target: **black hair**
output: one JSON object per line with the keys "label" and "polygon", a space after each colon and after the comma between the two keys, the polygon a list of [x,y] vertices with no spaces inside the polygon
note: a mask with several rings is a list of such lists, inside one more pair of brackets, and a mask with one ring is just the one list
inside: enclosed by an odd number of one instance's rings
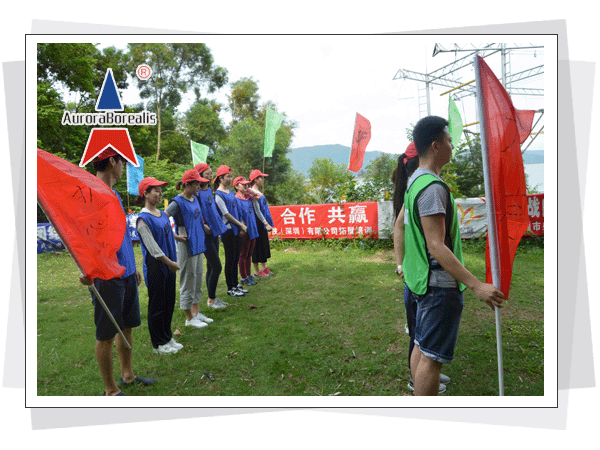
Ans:
{"label": "black hair", "polygon": [[404,203],[404,195],[406,191],[408,179],[419,166],[419,157],[417,156],[407,160],[406,165],[404,162],[405,154],[403,153],[398,158],[397,168],[395,169],[393,177],[394,185],[393,201],[394,215],[395,219],[397,217]]}
{"label": "black hair", "polygon": [[439,141],[443,139],[445,126],[446,128],[449,123],[446,119],[438,116],[427,116],[418,121],[413,130],[413,140],[419,157],[424,157],[429,148],[434,141]]}
{"label": "black hair", "polygon": [[221,183],[222,177],[227,174],[224,174],[222,175],[217,176],[213,184],[213,190],[216,191],[219,187]]}
{"label": "black hair", "polygon": [[125,159],[120,155],[114,155],[112,156],[104,159],[100,161],[93,161],[93,165],[96,172],[101,172],[105,171],[109,163],[109,159],[112,157],[114,160],[116,165],[120,160],[124,162],[125,164]]}
{"label": "black hair", "polygon": [[[134,204],[138,206],[142,206],[145,205],[145,198],[144,196],[140,196],[138,195],[134,200]],[[158,186],[150,186],[146,189],[145,193],[149,193],[154,189],[160,187]]]}

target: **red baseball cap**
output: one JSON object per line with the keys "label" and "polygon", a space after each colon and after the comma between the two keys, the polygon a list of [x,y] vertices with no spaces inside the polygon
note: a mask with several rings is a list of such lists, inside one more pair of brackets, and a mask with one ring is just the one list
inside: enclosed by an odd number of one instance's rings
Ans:
{"label": "red baseball cap", "polygon": [[184,184],[188,183],[192,181],[207,182],[209,182],[209,180],[201,177],[197,171],[193,169],[190,169],[183,174],[182,180],[182,184]]}
{"label": "red baseball cap", "polygon": [[408,160],[418,156],[417,150],[415,145],[412,141],[408,146],[405,152],[404,151],[405,156],[404,160],[404,164],[406,164]]}
{"label": "red baseball cap", "polygon": [[112,156],[116,156],[119,154],[110,146],[108,146],[105,150],[98,154],[94,160],[94,161],[98,162],[106,159]]}
{"label": "red baseball cap", "polygon": [[251,182],[256,178],[260,176],[266,177],[269,174],[265,174],[260,171],[261,170],[255,169],[250,173],[249,178],[250,182]]}
{"label": "red baseball cap", "polygon": [[218,167],[215,178],[213,181],[214,182],[220,176],[229,173],[233,172],[232,171],[229,167],[225,165],[222,165]]}
{"label": "red baseball cap", "polygon": [[244,177],[238,176],[233,180],[233,184],[234,188],[237,184],[241,183],[244,184],[250,184],[251,182],[246,180]]}
{"label": "red baseball cap", "polygon": [[210,167],[208,164],[204,163],[198,163],[194,168],[199,174],[210,168]]}
{"label": "red baseball cap", "polygon": [[147,177],[140,181],[140,182],[138,186],[139,196],[143,198],[146,191],[149,187],[154,186],[161,186],[168,185],[168,183],[163,181],[158,180],[152,177]]}

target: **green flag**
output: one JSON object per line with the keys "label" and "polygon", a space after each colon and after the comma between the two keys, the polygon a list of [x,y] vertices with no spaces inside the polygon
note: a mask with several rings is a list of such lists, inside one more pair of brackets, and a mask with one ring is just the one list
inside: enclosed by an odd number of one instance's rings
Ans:
{"label": "green flag", "polygon": [[280,114],[269,108],[267,108],[266,113],[266,124],[265,135],[264,156],[267,157],[272,157],[273,151],[275,144],[275,138],[277,130],[279,129],[284,119],[284,115]]}
{"label": "green flag", "polygon": [[194,166],[200,163],[206,163],[209,147],[205,145],[191,141],[191,148],[193,164]]}
{"label": "green flag", "polygon": [[[462,119],[460,115],[459,111],[453,99],[449,95],[449,105],[448,109],[449,121],[448,129],[451,136],[454,147],[456,149],[462,137],[463,125]],[[455,150],[453,150],[453,157],[455,153]]]}

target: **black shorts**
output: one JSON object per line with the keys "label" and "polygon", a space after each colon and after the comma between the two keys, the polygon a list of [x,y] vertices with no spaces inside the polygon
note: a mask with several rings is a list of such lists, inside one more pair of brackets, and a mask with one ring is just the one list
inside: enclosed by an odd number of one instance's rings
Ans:
{"label": "black shorts", "polygon": [[[100,295],[110,311],[121,330],[140,326],[141,324],[137,279],[135,273],[125,278],[115,278],[108,280],[94,279],[94,284]],[[92,302],[94,306],[94,311],[96,330],[96,339],[99,341],[111,340],[117,334],[117,330],[101,304],[97,299],[92,289],[89,287],[92,297]]]}

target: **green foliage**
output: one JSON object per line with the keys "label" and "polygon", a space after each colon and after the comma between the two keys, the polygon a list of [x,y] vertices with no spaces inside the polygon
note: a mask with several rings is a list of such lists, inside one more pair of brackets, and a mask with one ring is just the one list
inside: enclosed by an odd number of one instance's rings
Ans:
{"label": "green foliage", "polygon": [[258,115],[260,97],[258,93],[258,83],[251,77],[249,78],[245,77],[231,84],[231,93],[227,96],[228,100],[228,108],[232,116],[231,126],[235,126],[238,122],[248,119],[256,119]]}
{"label": "green foliage", "polygon": [[221,109],[221,105],[213,101],[201,100],[194,103],[190,109],[185,114],[184,125],[190,140],[206,145],[214,151],[226,136],[225,128],[219,114]]}
{"label": "green foliage", "polygon": [[313,162],[309,170],[310,187],[309,196],[313,201],[310,203],[328,203],[343,200],[353,189],[354,178],[352,174],[347,171],[345,166],[340,164],[336,164],[331,160],[327,158],[316,158]]}

